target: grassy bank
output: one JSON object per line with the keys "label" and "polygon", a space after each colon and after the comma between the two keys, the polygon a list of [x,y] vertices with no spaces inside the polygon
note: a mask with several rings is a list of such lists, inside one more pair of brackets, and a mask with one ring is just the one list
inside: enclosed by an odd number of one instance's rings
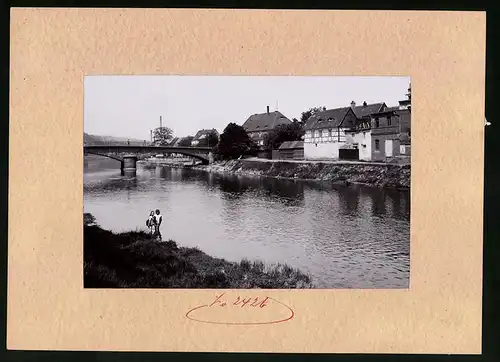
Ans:
{"label": "grassy bank", "polygon": [[196,248],[178,247],[174,241],[159,242],[152,239],[148,233],[140,231],[115,234],[98,226],[91,215],[84,214],[84,287],[89,288],[309,288],[313,287],[309,276],[285,265],[276,265],[268,266],[258,261],[231,262],[210,256]]}
{"label": "grassy bank", "polygon": [[410,188],[410,180],[411,168],[409,164],[402,165],[398,164],[339,162],[318,162],[277,161],[271,162],[267,160],[260,160],[256,159],[248,160],[243,159],[218,162],[207,166],[197,166],[196,168],[205,170],[211,172],[224,172],[247,175],[254,175],[281,178],[285,178],[309,180],[328,181],[335,183],[357,183],[381,187],[385,187],[406,189]]}

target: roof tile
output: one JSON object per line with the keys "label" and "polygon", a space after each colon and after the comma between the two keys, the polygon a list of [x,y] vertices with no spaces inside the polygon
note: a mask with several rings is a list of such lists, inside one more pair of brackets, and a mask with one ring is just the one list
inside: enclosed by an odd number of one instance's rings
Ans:
{"label": "roof tile", "polygon": [[251,115],[245,122],[243,126],[247,132],[264,131],[273,129],[277,126],[283,124],[290,124],[293,122],[285,116],[279,111],[273,111],[275,112],[264,113]]}

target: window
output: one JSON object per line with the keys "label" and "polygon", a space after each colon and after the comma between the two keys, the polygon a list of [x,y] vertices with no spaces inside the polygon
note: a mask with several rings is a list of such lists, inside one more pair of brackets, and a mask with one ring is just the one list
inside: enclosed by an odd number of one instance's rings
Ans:
{"label": "window", "polygon": [[328,137],[331,137],[332,135],[332,129],[329,129],[328,132]]}
{"label": "window", "polygon": [[391,126],[391,116],[388,116],[387,118],[387,122],[388,126]]}
{"label": "window", "polygon": [[380,142],[379,140],[375,140],[375,151],[380,151]]}
{"label": "window", "polygon": [[323,134],[322,130],[319,130],[319,137],[322,137],[323,135]]}
{"label": "window", "polygon": [[379,126],[379,120],[377,117],[375,120],[375,128],[378,128]]}
{"label": "window", "polygon": [[306,137],[311,137],[311,133],[313,132],[309,131],[306,131]]}
{"label": "window", "polygon": [[319,137],[319,131],[317,130],[315,130],[314,135],[314,137]]}

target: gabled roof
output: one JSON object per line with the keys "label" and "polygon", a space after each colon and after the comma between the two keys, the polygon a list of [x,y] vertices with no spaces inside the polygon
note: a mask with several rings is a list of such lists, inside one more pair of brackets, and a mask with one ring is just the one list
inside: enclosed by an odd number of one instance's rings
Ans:
{"label": "gabled roof", "polygon": [[214,132],[217,134],[218,134],[217,130],[213,129],[202,129],[197,132],[193,138],[193,140],[197,140],[201,138],[202,136],[206,136],[211,133]]}
{"label": "gabled roof", "polygon": [[380,112],[378,113],[387,112],[395,111],[399,110],[399,106],[395,106],[391,107],[385,107],[384,110],[383,110]]}
{"label": "gabled roof", "polygon": [[340,126],[342,122],[348,113],[353,111],[350,107],[345,107],[341,108],[331,109],[327,110],[318,112],[309,117],[306,123],[304,128],[307,129],[332,128]]}
{"label": "gabled roof", "polygon": [[243,127],[247,132],[258,132],[269,131],[273,129],[277,126],[283,124],[290,124],[293,122],[285,116],[279,111],[274,111],[274,112],[255,114],[252,115],[244,122]]}
{"label": "gabled roof", "polygon": [[303,148],[304,146],[304,141],[284,141],[279,148],[280,150],[283,149],[288,149]]}
{"label": "gabled roof", "polygon": [[410,110],[405,108],[401,109],[399,106],[395,106],[393,107],[386,107],[382,110],[379,112],[372,114],[372,116],[383,116],[392,114],[393,115],[397,115],[399,116],[406,115],[410,114]]}
{"label": "gabled roof", "polygon": [[386,104],[384,102],[380,103],[377,103],[358,106],[354,106],[354,112],[358,118],[362,118],[371,115],[371,114],[378,113],[382,111],[386,108],[387,108]]}

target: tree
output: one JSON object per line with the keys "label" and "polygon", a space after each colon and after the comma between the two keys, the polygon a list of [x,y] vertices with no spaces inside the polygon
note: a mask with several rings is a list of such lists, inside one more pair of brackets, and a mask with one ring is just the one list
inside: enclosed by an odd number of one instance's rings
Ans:
{"label": "tree", "polygon": [[296,123],[279,125],[274,129],[268,133],[264,136],[264,147],[267,149],[274,149],[279,148],[283,142],[288,141],[296,141],[301,140],[305,132],[303,126],[303,124],[299,122],[294,122]]}
{"label": "tree", "polygon": [[220,158],[225,159],[235,159],[241,156],[248,155],[253,155],[257,154],[258,146],[253,140],[252,141],[243,127],[234,123],[229,123],[220,136],[220,140],[214,149],[214,153]]}
{"label": "tree", "polygon": [[153,132],[153,140],[154,138],[153,144],[157,146],[164,146],[168,145],[169,141],[171,141],[173,137],[173,130],[167,127],[157,127]]}
{"label": "tree", "polygon": [[304,112],[302,112],[300,121],[304,124],[313,114],[326,110],[326,107],[322,106],[324,107],[314,107]]}
{"label": "tree", "polygon": [[191,143],[194,137],[192,136],[189,136],[185,137],[180,140],[178,145],[184,147],[190,147],[191,145]]}
{"label": "tree", "polygon": [[215,147],[217,144],[219,140],[218,134],[213,130],[211,132],[207,134],[205,138],[200,139],[198,145],[196,146],[203,147]]}

